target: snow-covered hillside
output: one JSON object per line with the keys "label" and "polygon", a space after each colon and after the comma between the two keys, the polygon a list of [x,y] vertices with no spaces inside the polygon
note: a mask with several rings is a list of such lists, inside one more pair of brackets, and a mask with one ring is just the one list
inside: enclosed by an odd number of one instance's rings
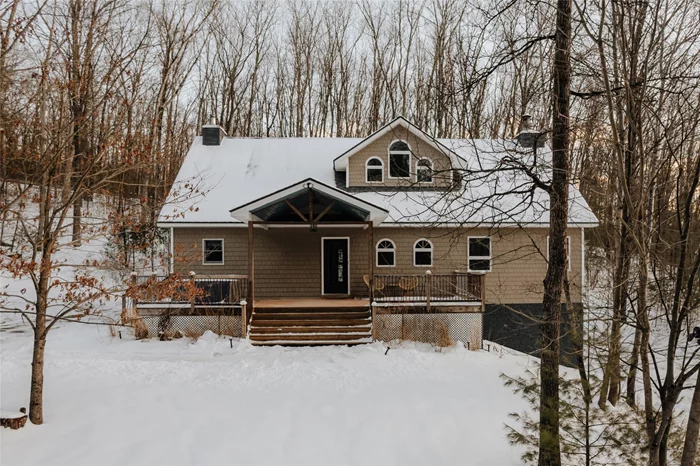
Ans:
{"label": "snow-covered hillside", "polygon": [[[388,350],[382,342],[366,346],[310,348],[254,347],[243,341],[223,339],[209,333],[194,343],[184,339],[170,342],[136,341],[126,334],[122,340],[111,336],[106,328],[71,324],[59,328],[48,339],[45,384],[45,425],[0,431],[0,462],[4,465],[57,465],[314,464],[436,464],[519,465],[520,450],[508,447],[504,427],[509,412],[524,410],[523,401],[503,386],[499,374],[517,375],[535,362],[527,357],[454,348],[439,352],[427,345],[410,344]],[[31,345],[29,333],[1,333],[2,408],[15,409],[28,404]]]}

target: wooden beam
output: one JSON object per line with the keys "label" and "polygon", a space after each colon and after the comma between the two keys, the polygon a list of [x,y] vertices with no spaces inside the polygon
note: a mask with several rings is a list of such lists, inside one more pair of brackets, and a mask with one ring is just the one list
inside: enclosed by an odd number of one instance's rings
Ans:
{"label": "wooden beam", "polygon": [[330,211],[332,207],[336,204],[336,201],[335,200],[330,204],[314,219],[312,223],[316,223],[320,221],[320,220],[326,213]]}
{"label": "wooden beam", "polygon": [[254,285],[255,281],[254,276],[254,222],[250,221],[248,223],[248,281],[248,299],[247,308],[250,312],[249,313],[251,316],[254,309],[254,298],[255,300]]}
{"label": "wooden beam", "polygon": [[305,222],[306,222],[310,221],[293,205],[291,203],[288,199],[285,199],[285,203]]}
{"label": "wooden beam", "polygon": [[309,190],[309,218],[312,219],[313,219],[313,192],[310,188]]}
{"label": "wooden beam", "polygon": [[372,341],[376,341],[376,319],[375,306],[373,305],[374,295],[374,238],[373,223],[368,223],[368,244],[369,266],[369,296],[371,316]]}
{"label": "wooden beam", "polygon": [[[255,225],[265,226],[266,225],[307,225],[308,227],[309,222],[292,221],[288,222],[274,221],[253,221],[252,223]],[[325,225],[340,225],[338,226],[347,225],[363,225],[365,226],[372,222],[362,220],[360,221],[329,221],[322,223]]]}

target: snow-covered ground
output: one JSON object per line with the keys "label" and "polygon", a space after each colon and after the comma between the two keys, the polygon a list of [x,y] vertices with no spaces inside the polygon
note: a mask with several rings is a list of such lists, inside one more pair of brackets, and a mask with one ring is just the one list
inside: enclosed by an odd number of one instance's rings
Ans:
{"label": "snow-covered ground", "polygon": [[[508,413],[525,409],[523,401],[502,384],[499,374],[519,375],[535,362],[527,357],[454,348],[439,352],[427,345],[409,344],[387,350],[382,343],[352,347],[292,348],[254,347],[245,341],[222,339],[209,333],[194,343],[185,339],[168,342],[134,340],[125,332],[123,340],[111,336],[105,327],[65,324],[49,336],[45,375],[45,425],[30,425],[17,431],[0,429],[0,464],[5,465],[48,465],[323,464],[421,464],[519,465],[521,450],[508,446],[504,428]],[[0,332],[1,408],[15,410],[28,404],[31,349],[30,333]]]}

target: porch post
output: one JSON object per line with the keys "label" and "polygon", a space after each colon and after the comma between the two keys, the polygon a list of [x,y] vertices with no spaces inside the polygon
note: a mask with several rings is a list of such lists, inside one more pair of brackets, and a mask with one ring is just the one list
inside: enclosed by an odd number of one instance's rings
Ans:
{"label": "porch post", "polygon": [[248,315],[252,315],[254,308],[254,297],[255,299],[254,286],[255,281],[254,278],[254,225],[252,221],[248,221],[248,226],[248,295],[247,306],[250,311]]}
{"label": "porch post", "polygon": [[485,313],[486,285],[486,275],[487,274],[483,273],[480,276],[480,280],[481,302],[481,311],[483,315]]}
{"label": "porch post", "polygon": [[369,269],[369,277],[370,285],[369,290],[370,304],[373,299],[374,277],[373,272],[374,274],[374,244],[373,223],[369,221],[368,228],[368,247]]}
{"label": "porch post", "polygon": [[368,224],[368,243],[369,275],[369,299],[371,314],[371,323],[372,341],[376,341],[376,321],[375,308],[373,304],[374,298],[374,240],[373,223],[371,220]]}

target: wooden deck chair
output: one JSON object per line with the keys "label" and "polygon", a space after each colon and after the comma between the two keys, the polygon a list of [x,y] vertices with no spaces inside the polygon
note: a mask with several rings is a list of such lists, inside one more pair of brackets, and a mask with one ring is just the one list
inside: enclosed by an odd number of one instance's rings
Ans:
{"label": "wooden deck chair", "polygon": [[403,290],[404,293],[408,294],[413,292],[418,285],[419,281],[418,277],[401,277],[398,283],[399,287]]}
{"label": "wooden deck chair", "polygon": [[[385,286],[384,282],[376,277],[374,279],[373,290],[375,294],[380,294],[378,295],[383,296],[383,291],[385,287]],[[369,290],[370,287],[370,280],[371,282],[370,276],[367,274],[363,276],[363,279]]]}

